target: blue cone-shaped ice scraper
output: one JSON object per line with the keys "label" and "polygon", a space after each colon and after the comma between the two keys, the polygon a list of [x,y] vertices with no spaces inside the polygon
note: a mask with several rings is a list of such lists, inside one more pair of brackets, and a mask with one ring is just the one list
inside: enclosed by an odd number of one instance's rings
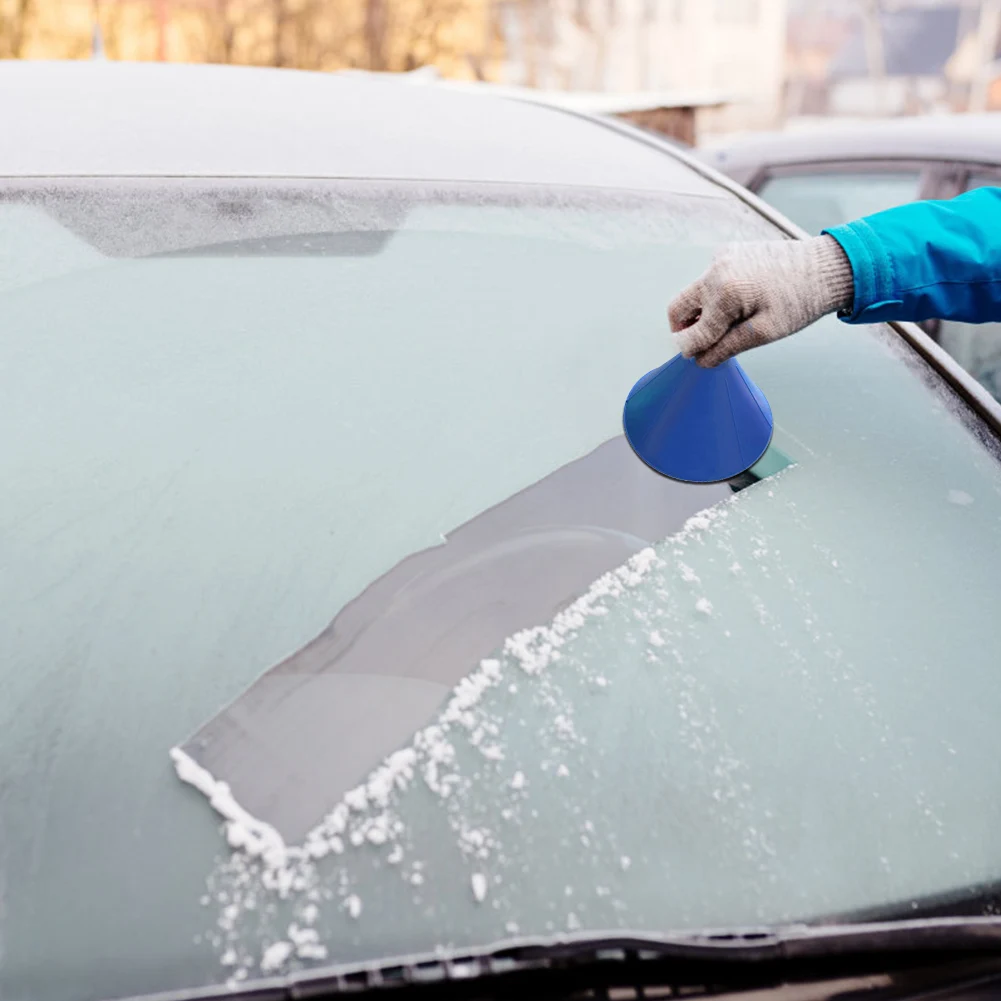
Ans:
{"label": "blue cone-shaped ice scraper", "polygon": [[768,401],[734,358],[714,368],[704,368],[680,355],[642,377],[632,388],[625,403],[623,422],[626,438],[639,457],[657,472],[677,480],[706,483],[731,479],[754,465],[767,449],[773,432],[773,417]]}

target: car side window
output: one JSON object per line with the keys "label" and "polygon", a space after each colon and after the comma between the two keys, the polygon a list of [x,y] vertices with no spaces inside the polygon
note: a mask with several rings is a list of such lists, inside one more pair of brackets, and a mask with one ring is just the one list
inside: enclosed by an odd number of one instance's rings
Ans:
{"label": "car side window", "polygon": [[758,190],[760,196],[812,235],[819,234],[824,228],[836,225],[918,198],[921,182],[920,169],[895,171],[856,171],[839,170],[770,176]]}
{"label": "car side window", "polygon": [[941,321],[938,333],[938,341],[945,350],[997,400],[1001,401],[1001,323],[970,324],[953,321]]}

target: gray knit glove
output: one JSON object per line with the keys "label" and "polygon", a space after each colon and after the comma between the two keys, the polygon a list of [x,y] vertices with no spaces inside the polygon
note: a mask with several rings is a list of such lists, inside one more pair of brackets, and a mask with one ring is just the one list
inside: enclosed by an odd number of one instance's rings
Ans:
{"label": "gray knit glove", "polygon": [[850,262],[837,240],[826,235],[806,240],[782,240],[729,244],[717,253],[709,269],[669,305],[669,317],[681,353],[706,367],[715,366],[740,352],[783,338],[808,326],[827,313],[852,306],[853,297],[853,274]]}

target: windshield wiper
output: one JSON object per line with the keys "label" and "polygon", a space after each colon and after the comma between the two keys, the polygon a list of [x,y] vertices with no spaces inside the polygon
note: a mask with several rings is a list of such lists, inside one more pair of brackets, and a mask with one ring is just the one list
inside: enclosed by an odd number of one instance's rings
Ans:
{"label": "windshield wiper", "polygon": [[883,975],[895,975],[931,969],[954,980],[959,976],[1001,974],[1001,917],[965,918],[941,918],[823,926],[809,925],[653,936],[642,934],[572,935],[543,939],[526,939],[497,948],[416,956],[385,963],[373,962],[302,972],[280,978],[251,982],[236,990],[189,991],[157,996],[158,1001],[207,1001],[235,996],[263,1001],[335,998],[369,992],[406,1001],[535,997],[564,998],[584,990],[599,998],[621,988],[632,989],[641,998],[647,990],[661,997],[685,996]]}

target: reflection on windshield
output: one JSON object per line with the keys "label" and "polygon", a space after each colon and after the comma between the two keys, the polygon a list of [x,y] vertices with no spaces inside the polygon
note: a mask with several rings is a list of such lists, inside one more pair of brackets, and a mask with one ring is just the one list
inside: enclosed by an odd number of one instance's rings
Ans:
{"label": "reflection on windshield", "polygon": [[663,196],[616,190],[443,183],[227,179],[159,179],[123,178],[110,185],[100,179],[0,181],[0,225],[6,217],[21,246],[31,243],[53,250],[52,238],[86,248],[92,257],[130,259],[158,256],[370,256],[384,250],[396,233],[432,232],[555,239],[597,249],[631,248],[676,242],[712,246],[721,239],[752,239],[770,231],[762,219],[744,207],[722,198]]}
{"label": "reflection on windshield", "polygon": [[56,221],[51,214],[39,207],[19,202],[6,204],[0,196],[0,294],[13,289],[74,271],[92,268],[106,262],[107,258],[90,244]]}
{"label": "reflection on windshield", "polygon": [[603,572],[676,529],[689,516],[731,493],[727,485],[696,486],[669,481],[639,462],[621,435],[448,534],[444,544],[409,557],[351,601],[317,639],[265,675],[185,744],[182,751],[218,779],[225,780],[242,807],[278,830],[288,842],[297,843],[315,822],[332,789],[348,789],[382,758],[409,739],[468,670],[516,630],[550,618]]}
{"label": "reflection on windshield", "polygon": [[[349,791],[321,823],[308,832],[302,847],[275,852],[274,845],[257,841],[238,816],[228,822],[231,843],[251,848],[249,854],[236,856],[219,872],[213,889],[227,902],[215,941],[237,980],[258,967],[266,972],[294,958],[328,957],[316,927],[325,900],[350,920],[361,920],[367,901],[349,869],[342,867],[333,879],[322,860],[360,851],[397,871],[419,906],[425,895],[434,900],[441,890],[432,883],[442,872],[418,846],[425,838],[424,823],[430,819],[438,839],[442,820],[452,834],[438,843],[439,853],[457,846],[466,863],[458,868],[469,876],[465,896],[477,904],[502,899],[507,889],[495,867],[506,864],[502,830],[482,810],[491,797],[508,825],[520,825],[538,793],[539,787],[571,777],[567,763],[587,740],[577,730],[566,685],[548,675],[547,668],[563,658],[563,649],[592,618],[608,616],[620,598],[663,562],[647,547],[616,569],[602,576],[548,624],[515,633],[502,644],[498,658],[487,658],[459,682],[437,719],[417,733],[410,744],[395,752],[361,784]],[[263,953],[249,952],[241,938],[249,912],[257,912],[259,887],[296,902],[297,910],[282,939],[266,941]],[[672,544],[684,547],[687,538],[728,517],[727,509],[709,509],[689,519]],[[433,805],[436,816],[420,818],[411,829],[400,810],[415,789],[430,793],[421,806]],[[616,676],[585,668],[574,673],[591,696],[605,694]],[[514,705],[529,715],[512,734],[502,729],[503,710]],[[597,839],[599,829],[586,819],[581,827],[583,846],[590,847],[589,831]],[[178,754],[179,772],[190,777],[190,758]],[[527,738],[537,754],[530,763],[521,744]],[[519,933],[517,923],[509,920],[499,935]],[[662,647],[669,636],[654,632],[652,641]],[[579,778],[563,784],[579,794]],[[620,856],[617,868],[628,870],[629,858]],[[699,613],[709,615],[712,610],[696,603]],[[526,859],[506,858],[522,866]]]}

